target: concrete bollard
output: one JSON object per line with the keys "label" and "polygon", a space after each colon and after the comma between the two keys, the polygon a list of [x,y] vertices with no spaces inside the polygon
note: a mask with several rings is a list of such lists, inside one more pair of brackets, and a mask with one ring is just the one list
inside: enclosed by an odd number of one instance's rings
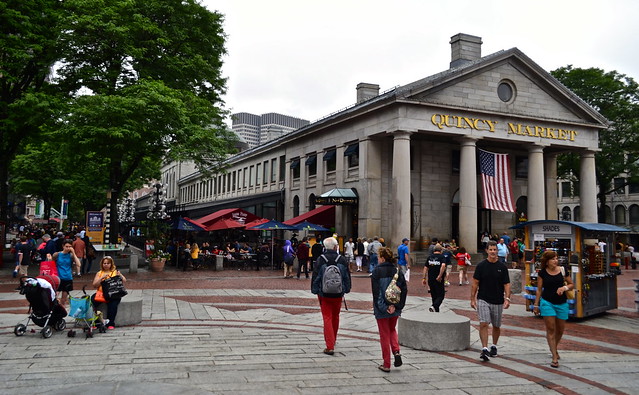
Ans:
{"label": "concrete bollard", "polygon": [[452,312],[432,313],[424,311],[410,311],[408,312],[403,312],[398,321],[398,333],[399,343],[404,346],[419,350],[438,351],[458,351],[467,349],[470,345],[470,319]]}
{"label": "concrete bollard", "polygon": [[519,269],[508,269],[511,287],[511,293],[514,294],[518,294],[522,292],[522,271]]}
{"label": "concrete bollard", "polygon": [[137,273],[138,271],[138,255],[136,254],[132,254],[130,255],[130,259],[129,272],[132,273]]}
{"label": "concrete bollard", "polygon": [[223,269],[223,265],[224,257],[220,255],[217,255],[216,258],[216,263],[215,270],[218,271],[222,271]]}

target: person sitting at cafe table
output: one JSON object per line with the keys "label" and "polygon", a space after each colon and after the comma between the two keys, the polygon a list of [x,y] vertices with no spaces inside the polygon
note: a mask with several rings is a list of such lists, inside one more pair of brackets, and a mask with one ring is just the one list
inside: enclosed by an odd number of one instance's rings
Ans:
{"label": "person sitting at cafe table", "polygon": [[240,253],[245,254],[249,254],[253,253],[253,251],[251,247],[249,246],[247,242],[244,242],[240,249]]}

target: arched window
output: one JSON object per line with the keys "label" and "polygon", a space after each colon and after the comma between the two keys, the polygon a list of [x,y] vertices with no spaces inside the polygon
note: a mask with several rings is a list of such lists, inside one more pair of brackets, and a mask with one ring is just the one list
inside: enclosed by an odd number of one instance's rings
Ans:
{"label": "arched window", "polygon": [[564,207],[563,208],[561,214],[561,219],[565,221],[571,221],[572,219],[572,215],[570,207],[566,206]]}
{"label": "arched window", "polygon": [[630,225],[639,225],[639,205],[634,204],[636,205],[631,205],[629,208],[629,221]]}
{"label": "arched window", "polygon": [[622,205],[617,205],[615,208],[615,224],[618,225],[625,225],[626,223],[626,211],[624,206]]}
{"label": "arched window", "polygon": [[577,222],[581,220],[580,215],[580,206],[576,206],[573,211],[573,215],[574,221],[578,221]]}
{"label": "arched window", "polygon": [[296,194],[293,199],[293,217],[296,217],[300,215],[300,206],[299,208],[300,203],[299,198]]}
{"label": "arched window", "polygon": [[309,210],[310,211],[316,208],[315,201],[315,196],[312,192],[309,196],[308,202]]}

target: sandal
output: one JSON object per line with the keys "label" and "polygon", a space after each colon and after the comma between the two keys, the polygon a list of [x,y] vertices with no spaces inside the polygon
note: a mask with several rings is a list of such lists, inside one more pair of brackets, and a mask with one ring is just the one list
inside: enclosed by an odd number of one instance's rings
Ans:
{"label": "sandal", "polygon": [[327,355],[334,355],[334,350],[330,349],[324,349],[323,353]]}
{"label": "sandal", "polygon": [[392,370],[389,368],[387,368],[382,365],[380,365],[379,364],[378,369],[384,372],[388,373]]}
{"label": "sandal", "polygon": [[559,362],[557,361],[552,361],[550,365],[551,367],[555,368],[559,368]]}

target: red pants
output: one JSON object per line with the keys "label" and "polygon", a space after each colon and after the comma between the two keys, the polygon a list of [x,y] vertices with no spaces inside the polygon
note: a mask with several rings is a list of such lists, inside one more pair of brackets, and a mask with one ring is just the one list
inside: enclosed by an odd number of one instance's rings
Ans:
{"label": "red pants", "polygon": [[391,351],[394,353],[400,351],[396,327],[399,316],[395,316],[393,317],[377,319],[377,321],[380,337],[380,342],[384,367],[389,368],[391,367]]}
{"label": "red pants", "polygon": [[323,297],[318,295],[323,321],[323,328],[325,341],[327,350],[334,350],[338,330],[339,328],[339,316],[342,302],[342,298],[331,298]]}

